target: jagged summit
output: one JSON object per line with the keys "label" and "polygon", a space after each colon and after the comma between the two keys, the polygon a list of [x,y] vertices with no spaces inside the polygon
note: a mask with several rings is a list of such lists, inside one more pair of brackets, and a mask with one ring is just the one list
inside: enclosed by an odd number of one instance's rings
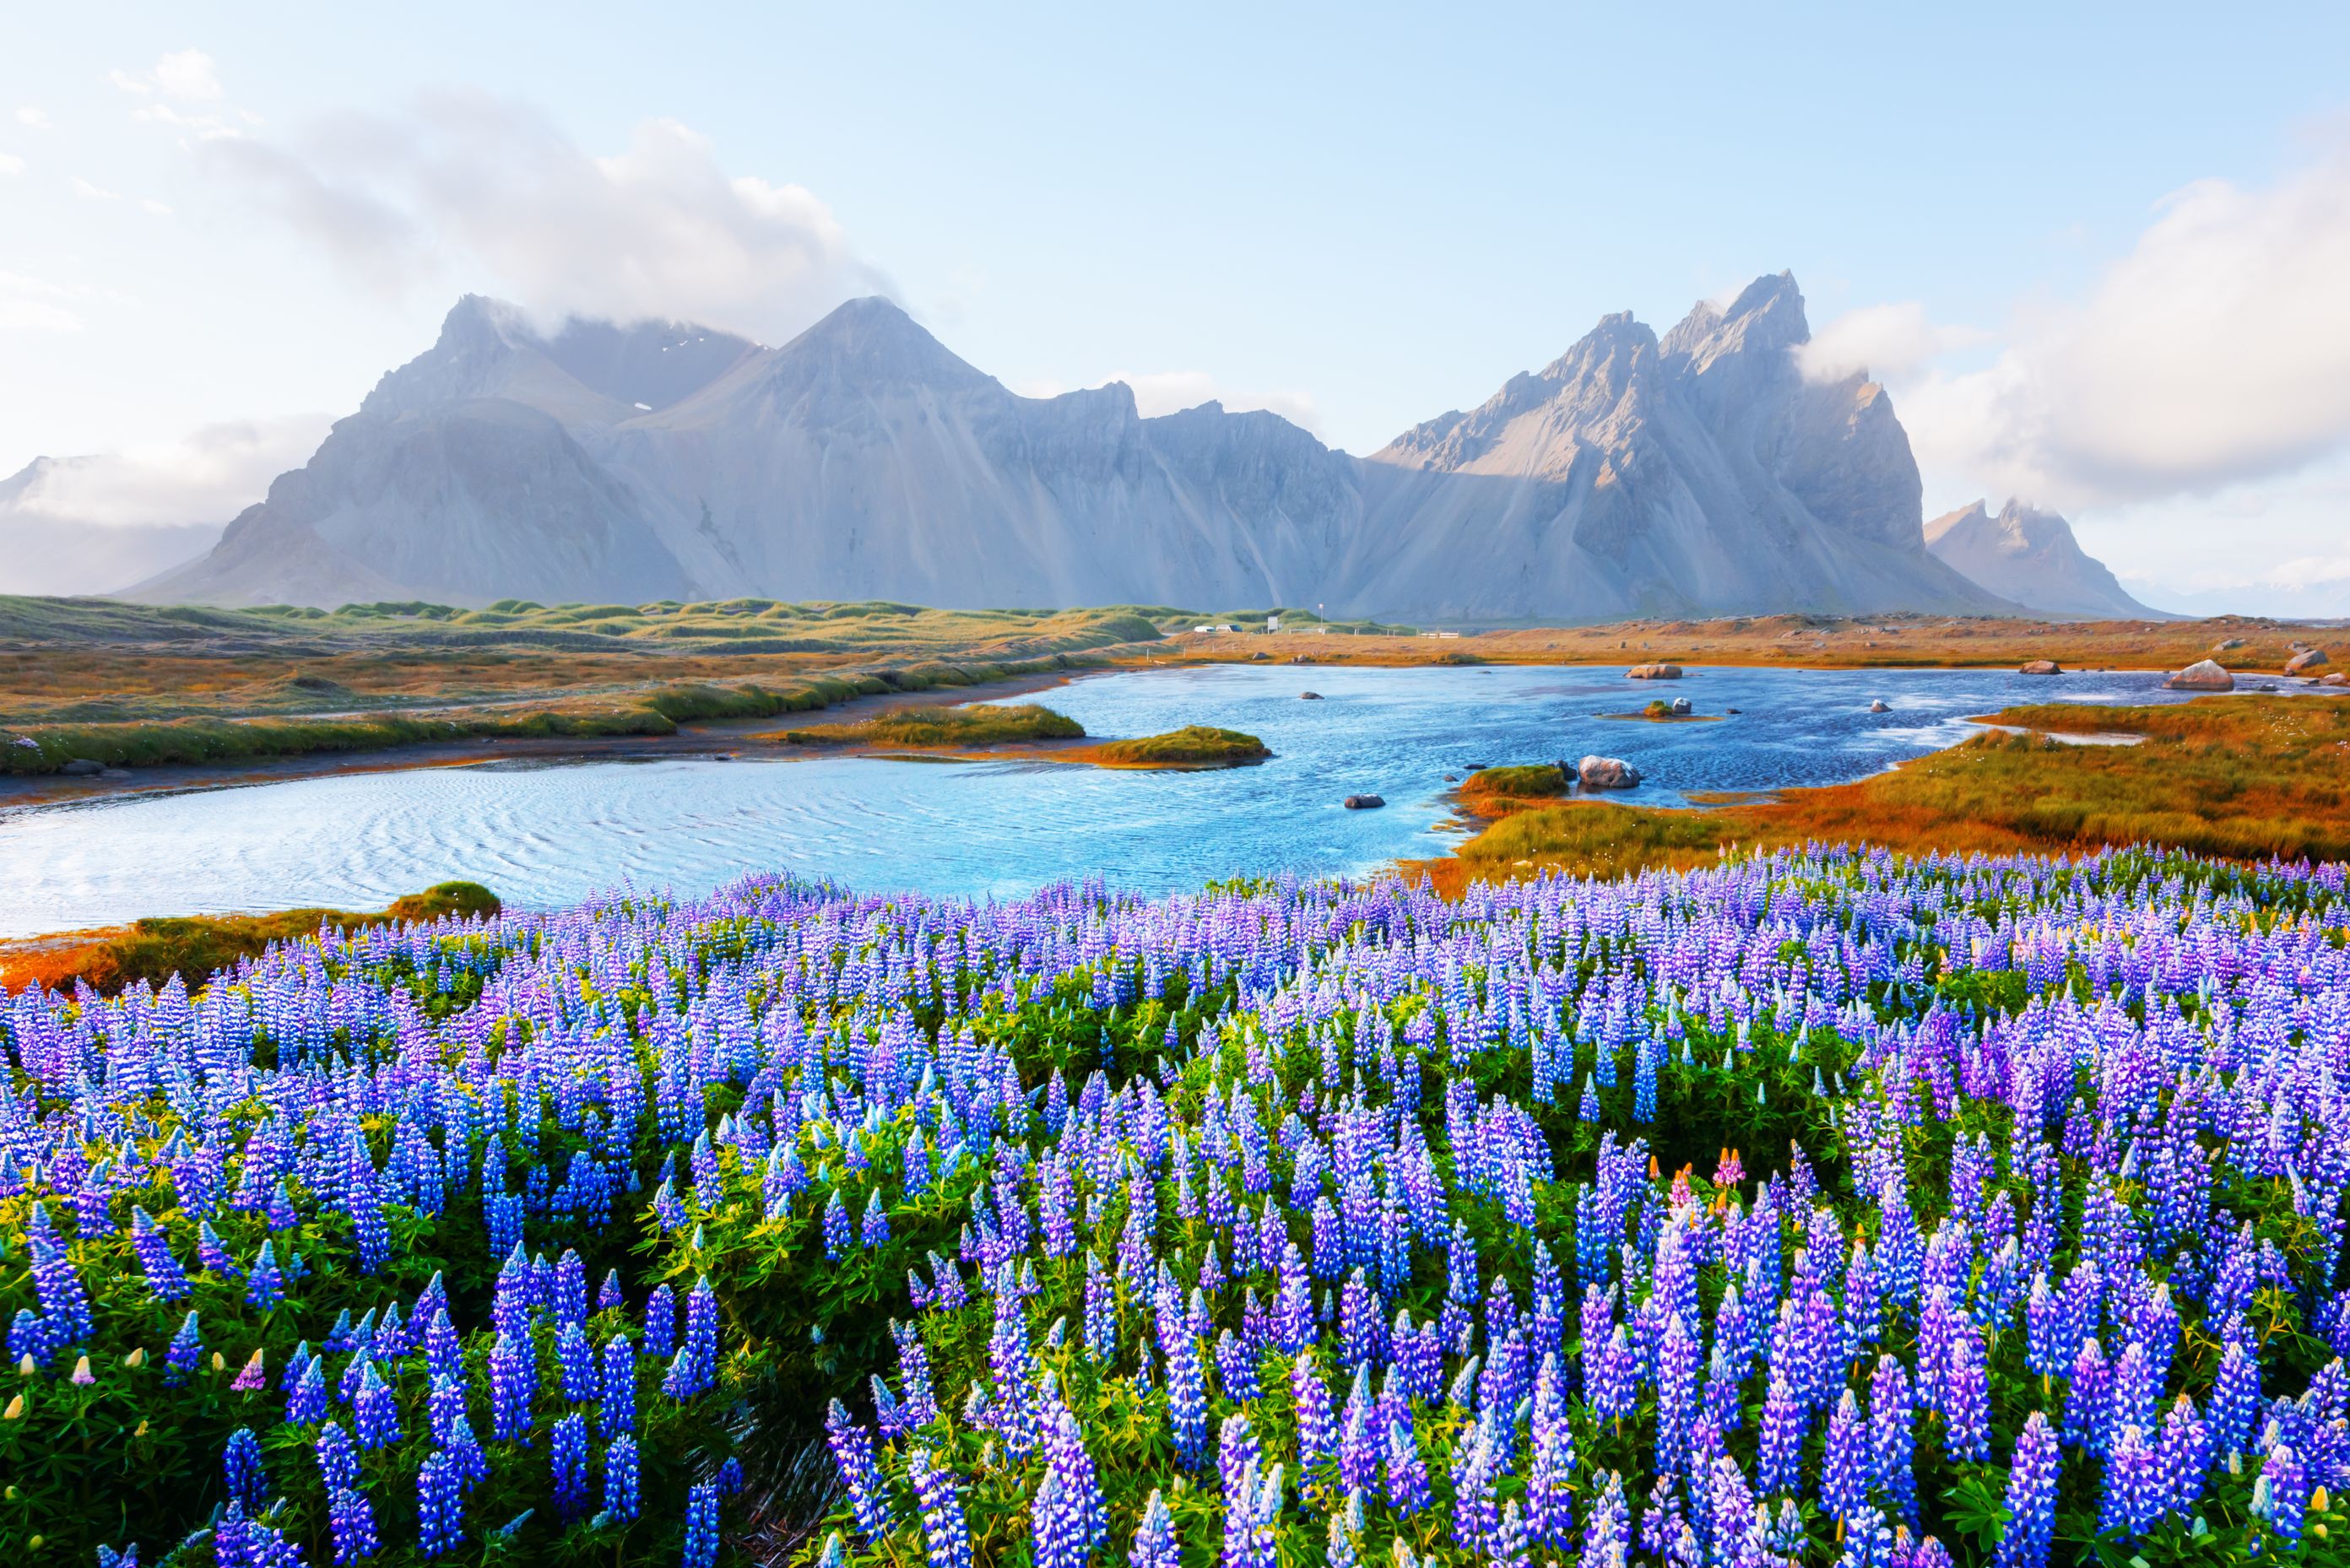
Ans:
{"label": "jagged summit", "polygon": [[886,597],[949,606],[1298,603],[1409,619],[1533,620],[1667,611],[1997,609],[2001,602],[1925,553],[1916,465],[1883,389],[1859,378],[1825,387],[1803,379],[1792,349],[1808,338],[1800,291],[1784,274],[1757,280],[1725,308],[1701,303],[1663,339],[1628,314],[1607,316],[1545,368],[1514,377],[1481,406],[1419,425],[1366,461],[1347,456],[1274,414],[1202,405],[1145,420],[1125,384],[1029,399],[967,363],[887,298],[853,299],[775,348],[681,322],[538,322],[509,304],[472,295],[456,303],[432,348],[388,375],[302,470],[282,476],[205,558],[143,587],[144,597],[244,602],[390,597],[638,600],[656,597]]}
{"label": "jagged summit", "polygon": [[2125,591],[2108,568],[2081,549],[2067,520],[2011,497],[1995,515],[1983,499],[1934,519],[1924,526],[1928,547],[1934,555],[1991,591],[2042,612],[2072,617],[2141,618],[2166,615],[2145,606]]}

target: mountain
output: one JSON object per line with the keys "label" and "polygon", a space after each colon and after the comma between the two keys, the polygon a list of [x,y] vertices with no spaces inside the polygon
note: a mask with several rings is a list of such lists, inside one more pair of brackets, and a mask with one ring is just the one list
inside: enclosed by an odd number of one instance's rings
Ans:
{"label": "mountain", "polygon": [[1543,371],[1517,376],[1472,413],[1451,412],[1406,432],[1370,458],[1373,505],[1344,577],[1358,606],[1411,603],[1419,617],[1481,620],[1786,610],[1997,610],[2004,607],[1923,551],[1918,470],[1883,388],[1857,375],[1825,384],[1804,379],[1794,351],[1810,338],[1801,296],[1789,275],[1757,279],[1725,311],[1703,303],[1662,339],[1628,315],[1612,315]]}
{"label": "mountain", "polygon": [[2012,609],[1925,552],[1917,467],[1883,389],[1857,376],[1825,384],[1804,379],[1793,350],[1809,338],[1799,291],[1786,275],[1759,280],[1725,311],[1702,305],[1662,340],[1627,316],[1610,317],[1542,373],[1518,376],[1482,408],[1418,426],[1367,460],[1332,450],[1274,414],[1201,407],[1146,419],[1122,383],[1048,399],[1023,398],[957,357],[887,300],[855,300],[776,348],[683,324],[571,322],[547,336],[514,307],[468,296],[425,354],[389,374],[300,470],[280,476],[202,560],[140,585],[134,597],[239,603],[423,597],[460,603],[721,597],[889,598],[956,607],[1168,603],[1212,607],[1291,603],[1398,618],[1498,620],[1770,610]]}
{"label": "mountain", "polygon": [[[0,580],[8,593],[68,596],[122,583],[153,569],[156,561],[185,562],[201,555],[223,533],[219,524],[100,522],[74,511],[69,502],[76,468],[102,459],[40,457],[0,483]],[[52,493],[61,488],[68,493],[64,511]]]}
{"label": "mountain", "polygon": [[1923,532],[1928,548],[1935,556],[1991,592],[2047,614],[2085,618],[2162,618],[2168,614],[2150,609],[2125,591],[2108,568],[2081,549],[2067,521],[2059,515],[2036,510],[2012,497],[1994,516],[1983,500],[1930,521]]}

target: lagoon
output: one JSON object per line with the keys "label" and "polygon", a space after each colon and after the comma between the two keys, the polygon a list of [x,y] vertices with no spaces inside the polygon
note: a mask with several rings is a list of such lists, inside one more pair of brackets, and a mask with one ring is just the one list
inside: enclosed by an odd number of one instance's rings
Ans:
{"label": "lagoon", "polygon": [[[558,907],[617,887],[697,895],[754,872],[785,871],[868,890],[1009,898],[1056,881],[1094,877],[1140,894],[1183,890],[1237,874],[1360,875],[1450,849],[1447,774],[1487,765],[1620,754],[1641,767],[1648,782],[1615,799],[1679,805],[1690,792],[1760,790],[1849,781],[1965,739],[1969,716],[2026,701],[2141,702],[2177,700],[2150,670],[2028,677],[2003,670],[1836,670],[1693,667],[1679,682],[1629,681],[1621,668],[1478,666],[1406,669],[1219,665],[1093,674],[1036,697],[1104,738],[1151,734],[1198,722],[1260,735],[1276,754],[1260,766],[1194,774],[1111,771],[1034,760],[949,763],[837,757],[501,763],[360,774],[25,807],[0,813],[0,937],[118,924],[140,916],[304,907],[380,908],[397,896],[452,877],[484,881],[516,908]],[[1684,696],[1718,723],[1655,723],[1616,718],[1656,697]],[[1339,802],[1358,792],[1384,795],[1386,810],[1349,812]]]}

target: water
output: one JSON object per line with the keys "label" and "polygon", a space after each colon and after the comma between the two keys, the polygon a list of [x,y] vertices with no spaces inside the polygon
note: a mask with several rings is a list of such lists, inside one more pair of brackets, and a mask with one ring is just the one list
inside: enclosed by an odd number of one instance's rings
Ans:
{"label": "water", "polygon": [[[1468,764],[1573,760],[1593,752],[1631,759],[1650,781],[1620,799],[1680,805],[1687,791],[1763,789],[1848,781],[1965,738],[1965,717],[2022,701],[2160,701],[2159,674],[2138,672],[2033,678],[2001,671],[1818,671],[1707,668],[1677,683],[1627,681],[1618,667],[1390,670],[1221,666],[1095,675],[1039,697],[1103,737],[1150,734],[1197,722],[1257,733],[1278,755],[1260,767],[1191,774],[1103,771],[1061,763],[674,759],[553,764],[501,763],[310,779],[0,812],[0,937],[113,924],[145,915],[323,906],[367,909],[452,877],[481,880],[517,907],[555,907],[619,885],[696,894],[752,872],[785,870],[868,889],[1009,898],[1057,879],[1097,877],[1140,892],[1180,891],[1233,873],[1351,874],[1447,852],[1445,777]],[[1608,720],[1657,696],[1688,696],[1700,714],[1743,710],[1721,722],[1667,725]],[[1354,792],[1384,794],[1386,810],[1347,812],[1339,803]]]}

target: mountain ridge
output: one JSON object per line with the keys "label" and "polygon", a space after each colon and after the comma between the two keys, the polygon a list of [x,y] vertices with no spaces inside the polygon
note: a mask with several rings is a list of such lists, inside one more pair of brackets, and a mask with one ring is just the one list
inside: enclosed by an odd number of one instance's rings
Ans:
{"label": "mountain ridge", "polygon": [[1295,603],[1398,618],[1512,621],[1648,613],[2014,609],[1925,550],[1915,458],[1882,387],[1857,375],[1825,384],[1804,378],[1794,352],[1810,335],[1794,278],[1760,277],[1725,308],[1702,303],[1662,337],[1627,313],[1608,316],[1541,370],[1514,376],[1484,404],[1417,425],[1367,458],[1336,451],[1275,414],[1201,406],[1146,418],[1123,383],[1040,399],[1012,393],[884,299],[853,300],[774,348],[681,322],[568,322],[546,332],[512,305],[464,296],[426,352],[386,374],[303,468],[282,475],[201,560],[139,584],[132,597],[245,603],[386,597],[645,600],[657,597],[889,598],[957,607],[1043,607],[1098,603]]}
{"label": "mountain ridge", "polygon": [[2081,549],[2069,524],[2062,515],[2038,510],[2012,496],[1994,515],[1984,498],[1927,522],[1923,533],[1929,551],[1988,590],[2042,612],[2086,618],[2168,618],[2171,612],[2153,610],[2126,591],[2107,566]]}

